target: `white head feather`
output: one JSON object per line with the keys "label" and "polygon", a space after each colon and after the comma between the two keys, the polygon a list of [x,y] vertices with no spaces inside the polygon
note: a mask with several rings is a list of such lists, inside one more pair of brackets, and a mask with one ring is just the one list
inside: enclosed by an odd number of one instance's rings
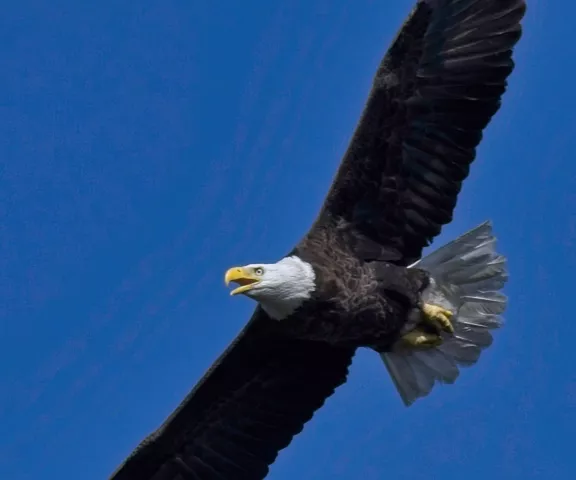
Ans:
{"label": "white head feather", "polygon": [[281,320],[292,314],[305,301],[310,298],[315,288],[315,274],[311,265],[296,256],[286,257],[274,264],[251,264],[243,267],[247,269],[262,269],[259,281],[249,290],[243,294],[258,301],[266,313],[274,319]]}

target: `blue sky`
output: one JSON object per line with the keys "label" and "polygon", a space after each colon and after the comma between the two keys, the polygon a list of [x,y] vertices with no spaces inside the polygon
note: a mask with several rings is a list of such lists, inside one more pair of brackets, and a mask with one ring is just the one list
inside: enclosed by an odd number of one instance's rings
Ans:
{"label": "blue sky", "polygon": [[[186,1],[26,1],[5,3],[0,21],[1,101],[0,114],[0,478],[12,480],[51,478],[93,480],[106,478],[141,439],[163,421],[249,318],[254,305],[246,298],[230,298],[222,279],[225,268],[238,263],[273,261],[287,252],[308,228],[323,199],[361,111],[377,64],[412,4],[412,0]],[[576,132],[574,84],[576,50],[573,2],[532,0],[516,58],[518,64],[502,109],[491,124],[459,201],[455,219],[437,240],[436,247],[486,219],[493,219],[501,251],[510,257],[508,323],[477,366],[464,372],[455,386],[436,389],[430,397],[405,410],[380,360],[370,351],[357,355],[350,377],[271,468],[270,479],[483,479],[555,479],[576,477],[572,436],[576,428],[576,317],[571,310],[576,259]]]}

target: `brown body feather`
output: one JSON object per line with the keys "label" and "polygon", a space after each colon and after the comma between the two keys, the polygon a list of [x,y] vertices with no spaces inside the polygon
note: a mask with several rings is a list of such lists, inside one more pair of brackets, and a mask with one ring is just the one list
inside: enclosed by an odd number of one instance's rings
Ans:
{"label": "brown body feather", "polygon": [[292,253],[313,266],[316,276],[316,289],[313,294],[295,313],[281,322],[283,331],[288,335],[301,339],[320,341],[336,346],[353,347],[372,347],[379,351],[384,351],[396,340],[408,317],[414,312],[418,312],[421,305],[420,294],[429,283],[428,274],[421,270],[396,266],[388,262],[376,261],[367,261],[358,257],[342,235],[335,229],[316,228],[313,235],[307,236]]}

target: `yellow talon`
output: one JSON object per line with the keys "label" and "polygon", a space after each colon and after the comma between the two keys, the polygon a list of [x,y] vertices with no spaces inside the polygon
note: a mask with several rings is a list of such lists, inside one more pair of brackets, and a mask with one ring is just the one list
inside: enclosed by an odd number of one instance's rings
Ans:
{"label": "yellow talon", "polygon": [[400,346],[407,347],[411,349],[424,349],[433,348],[438,346],[442,344],[442,338],[438,335],[426,332],[425,332],[417,328],[402,336],[398,341]]}
{"label": "yellow talon", "polygon": [[423,309],[423,317],[424,322],[431,324],[437,328],[439,327],[440,329],[450,333],[454,333],[454,329],[450,320],[453,316],[452,312],[441,307],[436,305],[428,304],[424,304]]}

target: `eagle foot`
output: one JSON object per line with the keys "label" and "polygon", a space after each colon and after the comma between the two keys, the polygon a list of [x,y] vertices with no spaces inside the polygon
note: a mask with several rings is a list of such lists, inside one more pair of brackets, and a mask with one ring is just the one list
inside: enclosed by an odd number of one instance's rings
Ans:
{"label": "eagle foot", "polygon": [[424,322],[433,326],[438,330],[447,332],[452,334],[455,332],[450,319],[454,316],[452,312],[439,306],[431,304],[424,304],[422,309],[423,315],[423,322]]}
{"label": "eagle foot", "polygon": [[442,339],[439,335],[431,333],[426,332],[417,328],[402,336],[398,341],[402,346],[412,349],[427,349],[436,347],[442,344]]}

